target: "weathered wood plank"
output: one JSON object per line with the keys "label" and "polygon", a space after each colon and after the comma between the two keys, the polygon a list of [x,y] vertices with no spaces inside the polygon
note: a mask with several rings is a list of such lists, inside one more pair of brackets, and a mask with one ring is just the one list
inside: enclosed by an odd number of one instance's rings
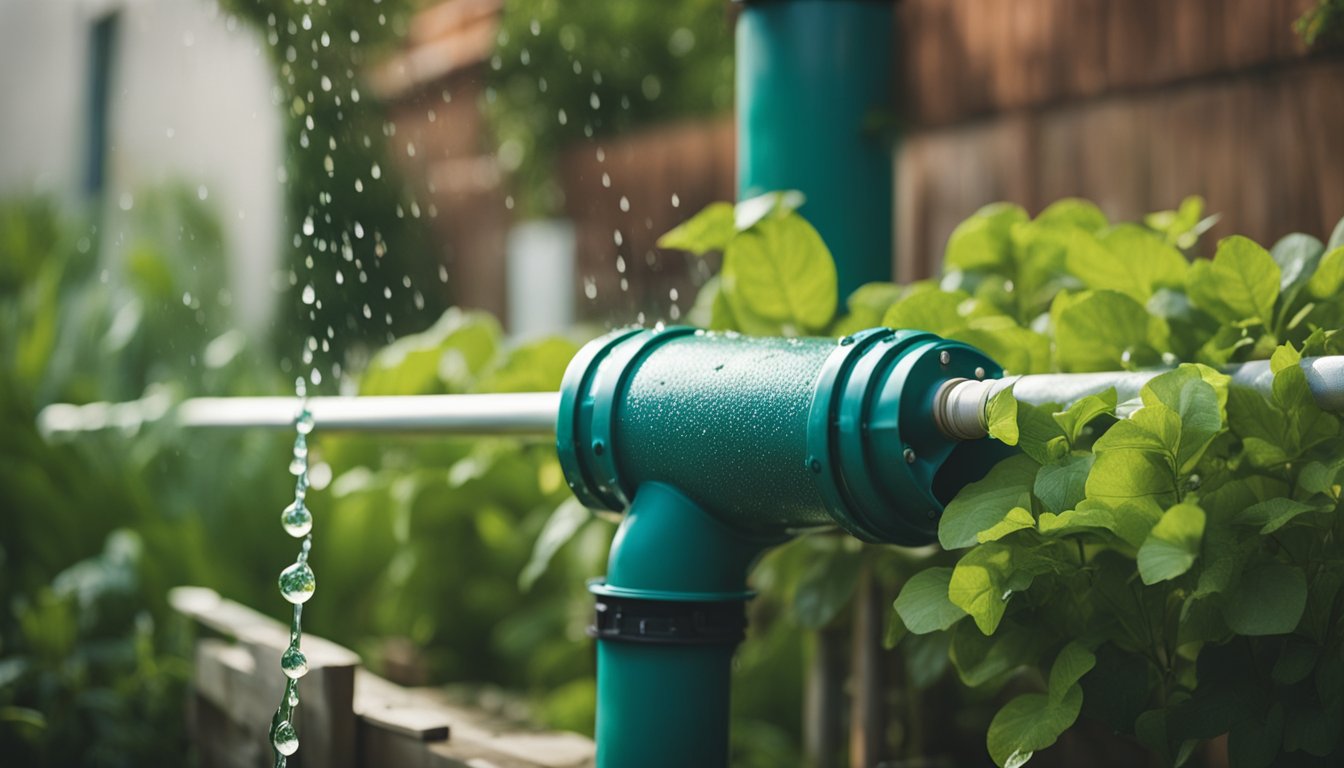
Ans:
{"label": "weathered wood plank", "polygon": [[1114,92],[1159,88],[1195,79],[1227,75],[1292,64],[1308,55],[1290,26],[1315,0],[983,0],[907,0],[898,4],[897,71],[907,97],[906,112],[914,124],[922,126],[944,125],[990,114],[1098,97]]}
{"label": "weathered wood plank", "polygon": [[[195,693],[212,704],[234,723],[247,743],[255,741],[265,748],[271,717],[284,692],[284,679],[278,661],[289,640],[288,628],[273,619],[202,588],[184,587],[171,590],[169,600],[174,609],[209,629],[234,640],[233,644],[207,638],[198,642],[195,660]],[[301,701],[297,724],[302,748],[293,765],[353,767],[355,751],[354,675],[360,659],[354,652],[316,636],[305,635],[301,646],[309,662],[309,672],[300,682]]]}
{"label": "weathered wood plank", "polygon": [[1295,230],[1326,238],[1344,211],[1344,155],[1337,147],[1344,128],[1344,60],[1325,59],[1225,79],[1200,81],[1160,90],[1121,93],[1106,98],[1036,110],[1011,112],[990,120],[911,132],[901,146],[897,160],[899,217],[897,227],[898,276],[905,281],[928,276],[937,272],[946,240],[955,225],[986,203],[1003,200],[1019,203],[1034,213],[1053,201],[1070,195],[1093,199],[1112,219],[1131,220],[1153,210],[1174,207],[1187,194],[1204,196],[1209,211],[1223,214],[1221,221],[1203,240],[1208,248],[1230,233],[1244,234],[1267,245]]}

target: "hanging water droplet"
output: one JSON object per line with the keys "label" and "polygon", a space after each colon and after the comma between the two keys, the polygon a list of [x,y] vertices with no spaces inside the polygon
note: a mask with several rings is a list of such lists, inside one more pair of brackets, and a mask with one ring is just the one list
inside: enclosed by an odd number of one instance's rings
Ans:
{"label": "hanging water droplet", "polygon": [[292,459],[289,466],[289,470],[290,474],[301,477],[306,473],[307,469],[306,456],[299,456],[295,455]]}
{"label": "hanging water droplet", "polygon": [[301,604],[310,599],[315,590],[315,577],[311,569],[306,562],[296,562],[282,571],[278,581],[282,596],[289,602],[293,604]]}
{"label": "hanging water droplet", "polygon": [[272,744],[278,752],[285,756],[291,756],[297,751],[299,743],[297,734],[292,724],[286,720],[278,724],[272,732]]}
{"label": "hanging water droplet", "polygon": [[308,534],[312,528],[312,517],[303,500],[297,499],[283,510],[281,522],[284,529],[289,535],[295,538],[300,538]]}
{"label": "hanging water droplet", "polygon": [[283,654],[281,660],[281,668],[285,675],[291,679],[297,679],[304,676],[308,671],[308,663],[306,657],[298,648],[291,646]]}
{"label": "hanging water droplet", "polygon": [[305,409],[299,415],[296,420],[295,424],[297,432],[304,435],[310,434],[314,427],[315,422],[311,413]]}

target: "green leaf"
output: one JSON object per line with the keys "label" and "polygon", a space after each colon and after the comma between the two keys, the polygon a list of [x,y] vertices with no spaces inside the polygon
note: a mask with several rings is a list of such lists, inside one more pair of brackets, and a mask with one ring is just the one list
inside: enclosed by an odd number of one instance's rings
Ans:
{"label": "green leaf", "polygon": [[1266,326],[1273,322],[1273,310],[1278,297],[1281,274],[1279,267],[1264,248],[1245,237],[1233,236],[1221,241],[1212,261],[1197,261],[1190,270],[1186,287],[1192,302],[1221,322],[1259,321]]}
{"label": "green leaf", "polygon": [[977,687],[996,681],[1021,666],[1035,663],[1037,639],[1029,630],[1010,622],[1003,624],[993,636],[984,636],[973,622],[962,622],[953,626],[948,654],[962,682],[969,687]]}
{"label": "green leaf", "polygon": [[1067,258],[1068,269],[1090,288],[1115,290],[1126,294],[1141,303],[1147,302],[1158,288],[1183,286],[1188,265],[1185,258],[1180,252],[1153,233],[1136,225],[1122,224],[1102,234],[1099,240],[1101,248],[1070,248]]}
{"label": "green leaf", "polygon": [[1009,545],[999,542],[991,542],[977,547],[966,553],[956,565],[949,583],[948,596],[952,603],[958,606],[971,616],[982,633],[988,635],[993,633],[1003,616],[1008,600],[1014,592],[1027,589],[1035,575],[1044,571],[1044,562]]}
{"label": "green leaf", "polygon": [[1270,250],[1271,255],[1280,269],[1280,293],[1281,297],[1278,326],[1282,326],[1284,316],[1295,304],[1298,296],[1316,272],[1324,251],[1324,246],[1319,240],[1306,234],[1294,233],[1279,240]]}
{"label": "green leaf", "polygon": [[1012,386],[993,394],[987,408],[988,435],[1010,447],[1018,444],[1020,436],[1018,425],[1018,403],[1012,392]]}
{"label": "green leaf", "polygon": [[1028,762],[1035,752],[1053,745],[1060,735],[1076,722],[1083,700],[1082,688],[1074,685],[1057,701],[1043,694],[1023,694],[1010,701],[997,713],[991,722],[987,737],[987,748],[996,765],[1006,768],[1018,768]]}
{"label": "green leaf", "polygon": [[1334,228],[1330,237],[1326,244],[1325,249],[1328,252],[1340,247],[1344,247],[1344,218],[1341,218]]}
{"label": "green leaf", "polygon": [[1068,692],[1076,686],[1081,680],[1096,665],[1096,658],[1093,653],[1080,643],[1075,641],[1067,644],[1058,654],[1050,671],[1048,683],[1048,693],[1051,703],[1060,703]]}
{"label": "green leaf", "polygon": [[1284,722],[1284,709],[1282,703],[1274,702],[1264,717],[1244,720],[1234,724],[1228,734],[1228,745],[1229,765],[1233,768],[1267,768],[1275,763],[1282,753]]}
{"label": "green leaf", "polygon": [[902,287],[889,282],[871,282],[860,286],[846,299],[846,304],[849,309],[856,312],[862,310],[870,312],[880,316],[884,315],[887,309],[901,298],[903,291]]}
{"label": "green leaf", "polygon": [[1261,534],[1270,534],[1304,513],[1315,511],[1319,508],[1289,498],[1277,497],[1257,503],[1241,511],[1235,518],[1236,523],[1245,525],[1260,526]]}
{"label": "green leaf", "polygon": [[1216,222],[1217,215],[1201,219],[1206,202],[1200,196],[1189,196],[1183,200],[1177,210],[1159,211],[1144,216],[1145,225],[1162,234],[1167,242],[1185,250],[1192,248],[1202,234]]}
{"label": "green leaf", "polygon": [[1087,478],[1095,460],[1095,454],[1077,454],[1066,457],[1061,463],[1044,465],[1038,472],[1032,492],[1045,506],[1051,512],[1058,514],[1073,508],[1085,499]]}
{"label": "green leaf", "polygon": [[1301,619],[1306,604],[1307,594],[1306,579],[1300,569],[1279,563],[1267,563],[1245,570],[1237,584],[1224,593],[1223,614],[1230,629],[1239,634],[1254,636],[1282,634],[1291,632]]}
{"label": "green leaf", "polygon": [[829,251],[814,228],[799,216],[792,214],[786,217],[770,217],[732,239],[725,250],[722,287],[738,317],[742,321],[741,307],[765,321],[777,323],[796,334],[822,329],[830,323],[837,304],[835,264]]}
{"label": "green leaf", "polygon": [[1103,212],[1092,201],[1076,198],[1063,198],[1047,206],[1034,220],[1037,224],[1052,227],[1075,227],[1088,232],[1094,232],[1104,229],[1109,223]]}
{"label": "green leaf", "polygon": [[959,314],[958,307],[969,298],[964,292],[945,292],[937,289],[914,292],[892,306],[883,317],[882,326],[900,330],[920,330],[946,336],[967,326],[967,320]]}
{"label": "green leaf", "polygon": [[1174,502],[1176,495],[1176,483],[1168,460],[1156,453],[1144,450],[1109,450],[1098,453],[1086,483],[1086,494],[1089,499],[1104,502],[1113,507],[1129,502],[1152,504],[1164,507]]}
{"label": "green leaf", "polygon": [[1229,376],[1205,365],[1185,363],[1150,380],[1141,390],[1141,397],[1145,405],[1160,403],[1179,413],[1181,409],[1181,398],[1187,384],[1193,381],[1201,381],[1209,385],[1214,391],[1217,401],[1217,411],[1220,415],[1225,411],[1231,379]]}
{"label": "green leaf", "polygon": [[968,614],[949,600],[948,591],[953,569],[945,567],[937,567],[924,570],[911,577],[903,587],[894,604],[895,610],[909,631],[916,634],[924,634],[947,629]]}
{"label": "green leaf", "polygon": [[748,230],[768,216],[785,217],[805,204],[805,195],[796,190],[770,192],[738,202],[734,208],[734,224],[738,231]]}
{"label": "green leaf", "polygon": [[799,626],[809,629],[817,629],[829,624],[848,603],[856,587],[863,563],[862,557],[857,554],[842,550],[818,554],[810,561],[799,582],[793,599],[793,615]]}
{"label": "green leaf", "polygon": [[659,248],[683,250],[699,256],[712,251],[723,251],[738,233],[734,220],[734,205],[724,202],[716,202],[710,204],[694,216],[659,237],[656,243]]}
{"label": "green leaf", "polygon": [[984,207],[957,226],[949,238],[944,258],[945,270],[982,270],[1006,272],[1011,269],[1013,262],[1011,248],[1011,229],[1013,224],[1027,222],[1030,218],[1020,206],[1004,203],[996,203]]}
{"label": "green leaf", "polygon": [[1199,554],[1206,519],[1205,512],[1196,504],[1182,503],[1169,508],[1154,527],[1138,551],[1137,562],[1139,572],[1144,584],[1152,584],[1174,578],[1188,571]]}
{"label": "green leaf", "polygon": [[1321,258],[1315,272],[1311,276],[1307,284],[1308,293],[1316,299],[1332,299],[1338,296],[1341,286],[1344,286],[1344,246],[1339,246],[1330,250]]}
{"label": "green leaf", "polygon": [[1050,339],[1038,332],[1021,327],[1011,318],[1001,315],[971,317],[968,327],[950,333],[950,338],[967,343],[983,351],[1002,366],[1008,375],[1042,373],[1050,371],[1051,347]]}
{"label": "green leaf", "polygon": [[545,572],[554,556],[564,544],[571,540],[583,525],[592,519],[592,512],[585,507],[576,499],[572,497],[562,502],[548,518],[533,546],[531,557],[519,575],[518,579],[519,587],[524,591],[529,591],[535,583]]}
{"label": "green leaf", "polygon": [[1066,371],[1080,372],[1124,369],[1132,356],[1142,356],[1165,349],[1169,332],[1164,320],[1150,315],[1142,304],[1125,294],[1107,289],[1056,296],[1051,309],[1051,321],[1055,334],[1056,351],[1060,368]]}
{"label": "green leaf", "polygon": [[946,507],[939,524],[939,540],[944,549],[960,549],[976,544],[978,534],[998,523],[1016,506],[1023,495],[1030,493],[1038,466],[1029,456],[1016,455],[999,462],[982,480],[966,485]]}
{"label": "green leaf", "polygon": [[1073,509],[1068,509],[1058,514],[1044,513],[1039,517],[1038,528],[1042,534],[1058,536],[1089,530],[1099,530],[1114,531],[1116,527],[1116,514],[1106,505],[1098,501],[1084,500]]}
{"label": "green leaf", "polygon": [[1006,516],[992,527],[981,532],[977,536],[977,542],[982,543],[1000,540],[1010,534],[1021,530],[1034,529],[1036,522],[1030,511],[1022,507],[1013,507]]}
{"label": "green leaf", "polygon": [[1101,393],[1086,396],[1076,401],[1064,411],[1053,414],[1053,418],[1063,431],[1071,446],[1076,444],[1085,426],[1093,420],[1103,415],[1114,414],[1117,403],[1116,390],[1112,387]]}

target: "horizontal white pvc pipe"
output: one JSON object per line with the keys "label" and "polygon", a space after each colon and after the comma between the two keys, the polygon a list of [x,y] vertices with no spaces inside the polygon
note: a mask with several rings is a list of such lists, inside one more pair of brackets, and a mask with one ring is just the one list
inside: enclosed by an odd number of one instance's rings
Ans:
{"label": "horizontal white pvc pipe", "polygon": [[[345,430],[415,432],[478,435],[494,434],[546,437],[554,434],[559,405],[559,392],[534,393],[403,396],[315,397],[307,402],[317,429],[323,432]],[[126,403],[54,404],[42,410],[38,418],[39,431],[46,435],[114,428],[136,429],[140,424],[166,418],[184,427],[254,428],[292,428],[299,408],[296,397],[236,397],[188,399],[174,406],[166,395],[159,394]]]}
{"label": "horizontal white pvc pipe", "polygon": [[[1065,374],[1043,374],[982,381],[965,380],[948,386],[947,391],[938,393],[939,426],[949,436],[968,439],[985,436],[987,428],[986,406],[994,394],[1010,386],[1018,400],[1034,404],[1053,403],[1068,404],[1089,395],[1114,387],[1121,402],[1137,396],[1143,385],[1165,371],[1150,371]],[[1301,364],[1317,404],[1325,411],[1344,412],[1344,356],[1305,358]],[[1267,393],[1272,389],[1273,375],[1268,361],[1257,361],[1225,368],[1235,385]]]}
{"label": "horizontal white pvc pipe", "polygon": [[[317,426],[324,431],[350,430],[445,433],[449,434],[553,436],[561,395],[549,393],[400,396],[316,397],[307,402]],[[47,435],[115,428],[131,428],[167,417],[186,427],[291,428],[298,408],[295,397],[239,397],[187,399],[174,407],[168,395],[158,394],[125,403],[54,404],[39,413],[38,428]],[[986,407],[992,395],[1011,385],[1017,398],[1027,403],[1068,403],[1115,386],[1120,401],[1136,397],[1144,384],[1164,371],[1154,371],[1032,375],[993,380],[950,381],[938,395],[935,408],[939,428],[950,436],[968,440],[986,435]],[[1344,355],[1303,359],[1302,366],[1317,403],[1326,411],[1344,412]],[[1235,384],[1269,393],[1274,378],[1267,361],[1256,361],[1226,369]]]}

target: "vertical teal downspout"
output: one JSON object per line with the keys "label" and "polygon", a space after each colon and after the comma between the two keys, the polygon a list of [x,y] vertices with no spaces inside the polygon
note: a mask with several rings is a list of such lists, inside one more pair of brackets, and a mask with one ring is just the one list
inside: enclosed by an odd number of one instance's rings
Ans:
{"label": "vertical teal downspout", "polygon": [[878,126],[893,109],[894,0],[747,0],[736,26],[736,61],[738,192],[740,200],[773,190],[798,189],[807,197],[802,213],[816,227],[836,259],[841,300],[865,282],[891,280],[893,253],[893,154],[890,140]]}
{"label": "vertical teal downspout", "polygon": [[745,629],[746,575],[756,558],[772,543],[745,536],[724,525],[670,485],[654,482],[640,486],[613,543],[606,579],[589,585],[598,602],[596,624],[598,697],[596,717],[597,768],[683,768],[720,768],[728,765],[731,659]]}

